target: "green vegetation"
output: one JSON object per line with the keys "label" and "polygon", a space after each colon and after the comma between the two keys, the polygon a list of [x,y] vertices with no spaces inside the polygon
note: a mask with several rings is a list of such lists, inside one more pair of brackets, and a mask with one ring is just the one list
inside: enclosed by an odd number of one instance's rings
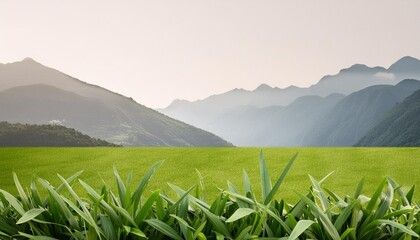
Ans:
{"label": "green vegetation", "polygon": [[74,129],[58,125],[39,125],[21,124],[17,123],[13,124],[6,122],[0,122],[0,146],[85,146],[89,147],[96,146],[118,146],[100,139],[92,138]]}
{"label": "green vegetation", "polygon": [[[183,188],[187,188],[198,182],[196,168],[204,176],[208,197],[213,198],[217,196],[220,188],[224,188],[228,179],[236,185],[241,185],[243,168],[247,171],[252,182],[257,182],[259,178],[257,159],[259,152],[259,148],[0,148],[0,188],[16,193],[12,179],[12,171],[16,172],[24,185],[28,185],[33,174],[44,177],[55,186],[59,184],[56,173],[68,177],[81,170],[85,170],[81,176],[86,182],[96,189],[103,184],[102,178],[109,184],[113,178],[112,165],[116,166],[123,176],[133,171],[133,182],[138,182],[148,167],[159,161],[165,161],[156,173],[150,184],[150,189],[162,189],[171,192],[166,183],[170,182]],[[409,187],[413,184],[420,186],[420,177],[418,173],[418,160],[420,156],[420,148],[264,148],[264,152],[268,165],[272,173],[279,173],[291,156],[298,152],[299,157],[282,188],[279,192],[278,197],[291,201],[296,200],[297,196],[294,191],[304,191],[311,183],[308,177],[308,173],[318,179],[334,171],[332,178],[324,182],[326,187],[337,190],[337,194],[342,195],[353,191],[355,183],[359,181],[362,177],[366,178],[365,190],[367,194],[373,192],[382,179],[387,176],[392,177],[403,186]],[[260,188],[253,189],[259,194]],[[75,185],[76,189],[81,186]]]}
{"label": "green vegetation", "polygon": [[[228,188],[217,195],[213,202],[206,201],[206,193],[201,174],[199,183],[184,190],[172,184],[168,185],[177,196],[173,198],[158,190],[152,189],[153,193],[145,196],[146,188],[152,176],[163,162],[155,163],[144,175],[135,189],[129,187],[132,178],[131,174],[124,182],[115,167],[113,172],[118,186],[114,192],[105,184],[97,191],[82,180],[77,180],[81,172],[66,179],[59,174],[60,184],[56,189],[42,178],[33,178],[29,189],[25,192],[16,175],[12,176],[20,196],[16,197],[6,191],[0,189],[0,237],[7,239],[168,239],[254,239],[261,237],[268,239],[283,237],[290,239],[402,239],[420,238],[420,206],[413,201],[414,187],[406,192],[391,178],[384,178],[370,195],[363,195],[364,180],[360,181],[351,193],[342,197],[322,186],[328,176],[319,181],[309,175],[312,186],[306,194],[296,193],[300,198],[294,205],[275,198],[277,191],[284,186],[283,182],[296,159],[296,155],[289,161],[273,185],[269,175],[267,164],[261,152],[259,159],[259,172],[262,194],[254,192],[255,187],[245,171],[241,174],[243,181],[243,190],[228,181]],[[83,186],[83,190],[89,198],[83,198],[73,187],[76,183]],[[39,187],[44,189],[48,194],[41,194]]]}

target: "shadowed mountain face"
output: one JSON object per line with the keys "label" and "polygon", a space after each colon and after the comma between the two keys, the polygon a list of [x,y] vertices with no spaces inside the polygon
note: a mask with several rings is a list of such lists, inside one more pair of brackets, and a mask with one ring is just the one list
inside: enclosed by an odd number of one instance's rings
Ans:
{"label": "shadowed mountain face", "polygon": [[380,121],[355,145],[358,146],[420,146],[420,90],[418,90],[406,98],[403,102],[396,105],[382,117]]}
{"label": "shadowed mountain face", "polygon": [[0,64],[0,121],[45,124],[52,120],[64,121],[64,125],[74,128],[95,137],[119,144],[134,146],[231,146],[231,144],[212,134],[175,120],[137,103],[133,100],[100,87],[85,83],[53,69],[44,66],[30,59],[26,59],[21,62],[6,64]]}
{"label": "shadowed mountain face", "polygon": [[[275,141],[266,140],[270,137],[255,137],[262,132],[275,133],[275,128],[270,128],[275,122],[279,125],[284,124],[283,119],[293,119],[284,112],[281,118],[276,118],[272,114],[281,112],[280,108],[285,109],[296,100],[304,96],[314,96],[325,97],[335,93],[347,95],[373,85],[394,85],[407,78],[420,79],[420,60],[410,57],[403,57],[387,69],[382,67],[370,67],[360,64],[356,64],[346,69],[341,70],[338,74],[325,76],[318,83],[307,88],[300,88],[293,86],[284,89],[274,88],[264,84],[252,91],[240,89],[235,89],[225,93],[211,96],[205,99],[192,102],[181,100],[176,100],[167,108],[158,110],[164,114],[217,134],[237,145],[274,145],[278,146],[309,145],[345,145],[352,144],[365,134],[371,123],[363,123],[365,127],[361,127],[360,133],[355,133],[347,140],[318,140],[323,137],[319,130],[306,132],[304,137],[300,138],[296,135],[290,136],[291,131],[284,129],[276,134],[290,137],[288,141],[279,139]],[[300,112],[306,112],[310,117],[312,108],[315,103],[309,101],[307,105],[312,107],[302,106]],[[402,99],[391,94],[389,100],[385,94],[382,101],[393,103]],[[370,113],[376,116],[382,114],[390,108],[384,107],[384,109],[376,109]],[[300,119],[295,121],[314,121],[315,119],[302,114]],[[296,127],[289,126],[297,132],[301,131],[299,123],[295,123]],[[258,124],[266,126],[265,130],[261,130]],[[258,118],[265,119],[266,123],[262,124]],[[347,127],[341,124],[344,132]],[[351,120],[347,118],[343,118],[344,122]],[[332,105],[327,104],[324,110]],[[366,98],[366,101],[376,100]],[[372,122],[378,118],[372,117]],[[319,135],[318,138],[312,134]],[[307,111],[302,110],[307,107]],[[327,112],[319,111],[326,114]],[[331,137],[335,137],[334,133]]]}
{"label": "shadowed mountain face", "polygon": [[303,145],[314,146],[351,146],[357,143],[371,128],[375,126],[385,113],[415,91],[420,88],[420,81],[414,80],[405,80],[394,86],[382,85],[372,86],[351,94],[343,99],[314,125],[317,125],[308,134],[303,141]]}

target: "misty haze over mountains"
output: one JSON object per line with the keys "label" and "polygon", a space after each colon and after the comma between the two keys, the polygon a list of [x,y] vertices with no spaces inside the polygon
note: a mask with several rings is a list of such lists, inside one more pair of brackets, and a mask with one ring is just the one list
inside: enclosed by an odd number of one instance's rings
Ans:
{"label": "misty haze over mountains", "polygon": [[206,130],[210,131],[239,146],[350,146],[358,142],[378,120],[382,115],[400,101],[418,89],[418,81],[409,81],[397,84],[405,79],[420,79],[420,60],[408,56],[400,59],[388,68],[380,67],[370,67],[361,64],[357,64],[342,70],[338,74],[325,76],[318,83],[306,88],[291,86],[285,89],[273,88],[264,83],[252,91],[240,89],[235,89],[225,93],[211,96],[205,99],[193,102],[182,100],[175,100],[168,108],[158,110],[167,115]]}
{"label": "misty haze over mountains", "polygon": [[[134,100],[100,87],[86,83],[27,58],[20,62],[0,64],[0,120],[15,123],[46,124],[52,121],[58,121],[93,137],[128,146],[232,146],[232,144],[239,146],[342,146],[382,144],[390,144],[381,139],[388,139],[398,131],[405,132],[394,124],[392,130],[387,131],[384,118],[393,112],[410,111],[404,113],[408,118],[398,119],[402,127],[416,130],[420,120],[415,108],[399,104],[409,98],[411,106],[419,97],[411,97],[420,85],[420,60],[410,57],[403,57],[388,68],[378,67],[370,67],[360,64],[356,64],[333,75],[327,75],[317,83],[307,88],[292,86],[282,89],[262,84],[253,91],[236,89],[195,102],[176,100],[167,108],[158,110],[163,114],[135,102]],[[405,139],[391,144],[409,146],[415,142]],[[406,135],[410,139],[420,134],[416,132]],[[385,137],[372,128],[390,134]]]}

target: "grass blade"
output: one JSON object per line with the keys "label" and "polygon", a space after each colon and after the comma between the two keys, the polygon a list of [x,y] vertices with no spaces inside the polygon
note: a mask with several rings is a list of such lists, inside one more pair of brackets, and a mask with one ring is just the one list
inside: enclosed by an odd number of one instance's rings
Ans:
{"label": "grass blade", "polygon": [[280,186],[293,164],[297,156],[297,152],[289,161],[279,178],[276,182],[276,183],[269,193],[267,197],[265,198],[264,203],[265,204],[267,205],[268,204],[272,201]]}
{"label": "grass blade", "polygon": [[420,237],[418,234],[406,226],[401,224],[394,221],[389,220],[385,219],[380,219],[376,220],[371,223],[372,225],[383,224],[389,225],[394,227],[402,231],[403,232],[415,237],[418,238]]}
{"label": "grass blade", "polygon": [[210,221],[214,228],[215,232],[217,232],[227,237],[231,238],[230,233],[226,227],[226,226],[219,217],[215,215],[203,207],[199,205],[197,205],[204,213],[209,221]]}
{"label": "grass blade", "polygon": [[372,212],[382,192],[382,191],[386,184],[386,178],[384,178],[381,182],[368,204],[368,207],[367,205],[366,209],[368,212]]}
{"label": "grass blade", "polygon": [[46,209],[42,209],[34,208],[36,209],[31,209],[24,214],[16,223],[17,224],[21,224],[30,221],[35,218],[42,213],[46,211]]}
{"label": "grass blade", "polygon": [[25,214],[25,211],[19,201],[13,196],[9,193],[1,189],[0,188],[0,193],[3,194],[4,197],[15,210],[22,216]]}
{"label": "grass blade", "polygon": [[236,221],[253,213],[255,213],[255,210],[248,208],[238,208],[232,215],[230,218],[225,221],[228,223]]}
{"label": "grass blade", "polygon": [[334,225],[337,230],[340,230],[343,225],[347,220],[350,216],[353,211],[353,209],[357,202],[355,201],[354,201],[346,207],[342,211],[336,220],[335,219]]}
{"label": "grass blade", "polygon": [[297,193],[300,198],[308,205],[313,212],[320,220],[323,224],[324,227],[331,237],[335,240],[341,239],[336,229],[327,216],[327,215],[324,214],[322,210],[318,208],[312,200],[303,195],[299,193]]}
{"label": "grass blade", "polygon": [[251,183],[248,175],[246,171],[244,169],[243,172],[243,177],[244,189],[245,193],[249,193],[253,195],[253,193]]}
{"label": "grass blade", "polygon": [[153,206],[153,204],[156,200],[160,193],[160,191],[155,191],[146,201],[145,203],[140,209],[134,220],[137,225],[144,221],[144,220],[149,213]]}
{"label": "grass blade", "polygon": [[183,240],[183,238],[179,236],[177,232],[165,223],[157,219],[149,219],[144,222],[146,222],[152,227],[156,229],[164,234],[169,237],[173,239],[179,240]]}
{"label": "grass blade", "polygon": [[28,198],[28,197],[25,192],[21,185],[17,176],[15,172],[13,172],[13,177],[15,184],[16,188],[18,191],[21,201],[22,204],[25,209],[29,209],[29,205],[30,205]]}
{"label": "grass blade", "polygon": [[114,175],[116,179],[118,192],[119,194],[119,199],[122,207],[127,208],[129,207],[127,205],[130,203],[127,203],[126,198],[127,200],[126,191],[126,187],[119,174],[117,170],[115,164],[113,167]]}
{"label": "grass blade", "polygon": [[357,187],[353,197],[355,199],[357,199],[361,193],[363,188],[365,178],[363,177],[360,181]]}
{"label": "grass blade", "polygon": [[268,168],[265,160],[263,154],[262,150],[260,150],[260,172],[262,191],[262,200],[264,203],[266,199],[272,189],[271,179],[270,178]]}
{"label": "grass blade", "polygon": [[[310,174],[309,177],[318,195],[320,200],[321,200],[321,205],[324,212],[326,212],[327,209],[329,209],[330,205],[328,200],[325,195],[325,194],[318,181],[315,180]],[[328,212],[327,214],[330,219],[331,217],[329,213]]]}
{"label": "grass blade", "polygon": [[146,172],[146,173],[143,177],[140,183],[136,189],[131,199],[132,203],[133,203],[135,207],[135,211],[140,201],[142,193],[143,193],[147,185],[150,181],[151,178],[157,169],[158,168],[162,165],[163,161],[161,161],[156,163]]}
{"label": "grass blade", "polygon": [[59,240],[59,239],[46,236],[35,236],[21,232],[19,232],[19,235],[27,238],[31,240]]}
{"label": "grass blade", "polygon": [[290,235],[288,239],[290,240],[294,240],[296,239],[311,226],[314,222],[310,220],[300,220],[295,227]]}

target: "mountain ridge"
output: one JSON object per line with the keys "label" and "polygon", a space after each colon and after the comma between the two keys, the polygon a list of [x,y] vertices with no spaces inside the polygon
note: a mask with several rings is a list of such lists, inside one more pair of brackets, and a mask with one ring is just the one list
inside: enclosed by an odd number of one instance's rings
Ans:
{"label": "mountain ridge", "polygon": [[[43,84],[43,89],[51,94],[57,94],[58,89],[52,89],[46,90],[46,86],[51,86],[66,92],[77,93],[76,95],[63,94],[69,98],[66,100],[71,112],[76,112],[77,108],[83,108],[84,104],[77,106],[69,104],[73,101],[83,100],[92,103],[85,98],[94,99],[102,104],[95,104],[101,112],[107,112],[106,119],[114,119],[105,125],[97,126],[91,124],[83,114],[95,119],[91,112],[95,111],[86,111],[82,114],[79,114],[79,121],[73,121],[83,126],[82,130],[89,131],[89,135],[120,144],[131,146],[230,146],[233,145],[213,134],[184,123],[178,120],[173,119],[145,106],[138,103],[132,99],[99,86],[87,83],[52,68],[43,65],[31,59],[26,59],[23,61],[0,65],[0,92],[17,87],[26,87],[38,84]],[[8,109],[10,114],[15,114],[15,119],[9,118],[8,120],[14,122],[25,115],[25,111],[18,112],[14,112],[10,109],[15,102],[23,105],[26,103],[17,101],[13,102],[2,99],[9,104],[3,104],[3,108]],[[31,96],[47,105],[52,101],[48,102],[39,98],[43,96],[36,96],[36,92],[27,91],[26,94],[21,94],[22,99],[26,96]],[[37,107],[48,113],[48,109],[42,107],[42,104]],[[47,121],[52,120],[39,117],[39,120]],[[3,110],[0,114],[4,117],[7,113]],[[57,107],[55,109],[63,114],[66,114]],[[111,132],[105,136],[104,135],[107,131]],[[148,139],[152,141],[144,141]],[[9,98],[13,97],[8,95]]]}
{"label": "mountain ridge", "polygon": [[420,81],[416,80],[404,80],[395,85],[377,85],[368,87],[353,93],[347,96],[343,99],[322,118],[319,120],[311,134],[304,141],[304,145],[309,146],[351,146],[355,144],[380,120],[382,116],[396,104],[404,99],[418,89],[420,89]]}
{"label": "mountain ridge", "polygon": [[[298,87],[293,85],[283,88],[273,87],[265,83],[261,84],[253,90],[247,90],[239,88],[236,88],[220,94],[214,94],[205,98],[193,101],[185,100],[190,103],[195,104],[194,103],[206,101],[207,99],[217,97],[222,95],[227,94],[235,90],[242,90],[243,92],[250,93],[255,92],[258,90],[289,90],[306,91],[306,93],[301,95],[320,95],[315,92],[310,93],[310,89],[316,87],[317,84],[321,84],[329,79],[334,78],[342,74],[355,73],[355,70],[358,74],[363,73],[387,73],[391,70],[396,68],[396,66],[403,64],[407,64],[415,66],[416,74],[420,80],[420,60],[416,58],[410,56],[406,56],[401,58],[392,64],[387,68],[379,66],[370,67],[364,64],[354,64],[347,68],[343,68],[336,74],[328,74],[322,77],[318,82],[307,87]],[[414,77],[410,77],[404,76],[404,78],[398,79],[394,79],[393,81],[383,82],[381,83],[390,84],[395,84],[404,79],[411,78]],[[349,91],[345,93],[341,92],[330,92],[325,94],[321,94],[321,96],[326,96],[332,93],[337,93],[348,94],[355,91],[360,90],[368,86],[365,86],[353,91]],[[170,108],[173,102],[178,99],[174,99],[168,106],[157,110],[164,111],[165,109]],[[288,101],[284,106],[292,102]],[[380,78],[380,76],[376,76],[375,78]],[[386,76],[383,80],[387,80]],[[282,105],[278,103],[274,105]],[[373,85],[378,85],[376,84],[370,84]]]}

